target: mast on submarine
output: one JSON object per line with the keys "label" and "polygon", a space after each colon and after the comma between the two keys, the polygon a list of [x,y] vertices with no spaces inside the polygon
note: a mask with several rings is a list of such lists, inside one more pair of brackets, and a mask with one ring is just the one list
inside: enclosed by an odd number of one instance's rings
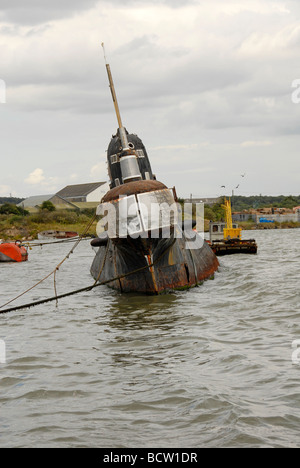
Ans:
{"label": "mast on submarine", "polygon": [[140,171],[136,153],[129,145],[127,137],[127,132],[123,125],[115,89],[112,76],[111,70],[106,58],[104,43],[102,43],[106,68],[113,101],[117,118],[118,124],[118,134],[121,144],[122,148],[122,152],[120,156],[120,163],[123,182],[124,183],[135,181],[142,180],[142,176]]}

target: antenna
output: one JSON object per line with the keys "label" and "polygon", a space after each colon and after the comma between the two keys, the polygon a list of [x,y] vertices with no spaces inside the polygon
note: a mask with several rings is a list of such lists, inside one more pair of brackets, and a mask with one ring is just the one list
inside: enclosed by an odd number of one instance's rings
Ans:
{"label": "antenna", "polygon": [[103,49],[104,56],[105,64],[107,64],[107,60],[106,55],[104,42],[102,42],[101,45]]}
{"label": "antenna", "polygon": [[110,66],[107,62],[104,44],[102,41],[102,46],[104,55],[105,63],[109,81],[111,92],[119,126],[118,133],[121,142],[122,148],[122,153],[120,156],[120,163],[123,183],[125,183],[133,181],[142,180],[142,178],[136,154],[134,150],[129,148],[129,144],[127,136],[127,132],[123,126],[119,108],[116,94],[111,71]]}
{"label": "antenna", "polygon": [[[110,87],[113,101],[117,117],[119,128],[120,130],[124,128],[122,122],[120,111],[116,94],[113,80],[111,71],[110,66],[107,62],[107,60],[104,43],[102,41],[102,46],[104,55],[105,63],[108,76],[109,82]],[[122,144],[123,146],[123,140],[121,135]],[[128,147],[128,142],[125,143],[127,143],[126,150]],[[124,133],[126,135],[125,130]]]}

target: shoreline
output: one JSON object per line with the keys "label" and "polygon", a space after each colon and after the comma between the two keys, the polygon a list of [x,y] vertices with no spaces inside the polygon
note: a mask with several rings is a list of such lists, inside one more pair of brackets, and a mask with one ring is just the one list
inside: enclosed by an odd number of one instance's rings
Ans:
{"label": "shoreline", "polygon": [[[56,222],[44,223],[36,223],[26,222],[22,225],[16,225],[20,223],[11,224],[8,219],[6,222],[0,222],[0,241],[17,241],[17,240],[25,242],[33,241],[38,239],[38,233],[42,231],[49,230],[72,231],[78,232],[79,235],[83,234],[89,221],[85,220],[87,222],[67,223],[60,223]],[[257,225],[257,224],[246,222],[241,222],[239,225],[243,231],[262,230],[275,230],[298,229],[300,228],[300,223],[272,223],[264,225],[262,224]],[[91,228],[88,235],[92,236],[96,236],[96,221]],[[209,227],[209,221],[205,219],[205,233],[209,232],[208,225]]]}
{"label": "shoreline", "polygon": [[[45,217],[44,222],[36,217],[37,215],[22,217],[14,216],[0,217],[0,240],[5,241],[33,241],[38,239],[38,233],[44,231],[50,230],[65,231],[70,231],[77,232],[80,236],[84,233],[87,226],[91,220],[91,217],[81,214],[57,213],[54,215],[48,213]],[[88,236],[96,236],[96,223],[95,221],[89,230]],[[53,218],[57,216],[57,220]]]}
{"label": "shoreline", "polygon": [[278,230],[295,229],[299,229],[300,227],[300,223],[291,222],[287,222],[277,223],[279,222],[271,223],[262,223],[258,224],[250,222],[240,222],[238,226],[242,228],[242,230]]}

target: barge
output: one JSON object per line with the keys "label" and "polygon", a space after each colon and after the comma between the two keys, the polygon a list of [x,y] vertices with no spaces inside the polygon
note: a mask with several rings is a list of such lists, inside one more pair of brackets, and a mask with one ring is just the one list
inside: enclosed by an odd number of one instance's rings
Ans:
{"label": "barge", "polygon": [[225,199],[225,204],[223,205],[226,215],[226,222],[210,222],[209,233],[209,241],[207,241],[214,253],[218,256],[222,256],[236,254],[257,254],[258,248],[256,241],[254,239],[242,240],[242,229],[232,222],[232,218],[231,199]]}

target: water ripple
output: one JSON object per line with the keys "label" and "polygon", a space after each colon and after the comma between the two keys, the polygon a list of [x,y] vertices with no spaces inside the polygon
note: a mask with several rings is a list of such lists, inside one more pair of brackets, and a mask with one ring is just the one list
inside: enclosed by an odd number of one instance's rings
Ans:
{"label": "water ripple", "polygon": [[[0,365],[0,405],[0,447],[299,447],[300,447],[299,425],[300,417],[299,365],[292,363],[293,341],[300,339],[299,281],[300,267],[300,230],[250,232],[259,243],[259,254],[255,256],[232,256],[222,258],[220,269],[214,279],[190,291],[154,297],[120,294],[105,287],[60,301],[59,305],[50,304],[0,317],[0,339],[6,342],[7,363]],[[62,245],[30,251],[30,262],[20,265],[1,265],[1,303],[27,288],[53,269],[70,248]],[[59,293],[91,284],[89,269],[94,254],[88,244],[84,242],[57,275]],[[29,294],[25,302],[53,294],[53,281],[47,281],[40,289]]]}

